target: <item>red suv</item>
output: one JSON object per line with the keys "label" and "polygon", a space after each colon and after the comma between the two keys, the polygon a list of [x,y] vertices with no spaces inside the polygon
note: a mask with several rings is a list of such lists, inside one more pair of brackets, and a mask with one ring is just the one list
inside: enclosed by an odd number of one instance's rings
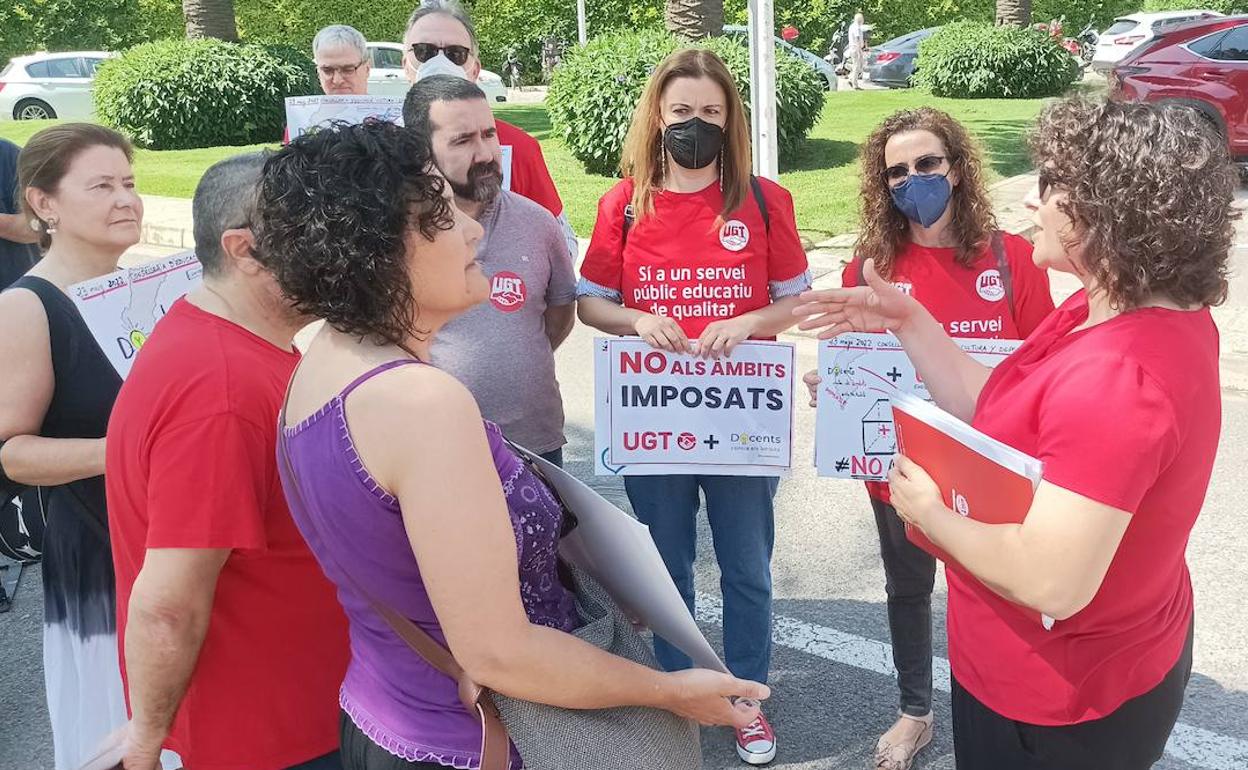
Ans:
{"label": "red suv", "polygon": [[1113,70],[1109,78],[1112,98],[1184,104],[1199,109],[1227,138],[1231,154],[1238,159],[1248,159],[1248,15],[1204,20],[1166,31],[1127,55]]}

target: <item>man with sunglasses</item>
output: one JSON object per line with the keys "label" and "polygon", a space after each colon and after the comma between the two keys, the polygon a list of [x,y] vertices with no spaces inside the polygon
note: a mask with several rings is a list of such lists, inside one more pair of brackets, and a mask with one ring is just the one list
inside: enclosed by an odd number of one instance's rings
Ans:
{"label": "man with sunglasses", "polygon": [[[447,0],[425,0],[409,19],[403,41],[405,71],[411,83],[433,75],[455,75],[473,82],[477,80],[481,71],[478,43],[471,20],[458,6]],[[564,207],[546,164],[539,142],[524,130],[495,117],[503,167],[510,166],[510,183],[507,189],[539,204],[556,217],[562,229],[569,253],[576,259],[579,253],[579,245],[564,212]]]}

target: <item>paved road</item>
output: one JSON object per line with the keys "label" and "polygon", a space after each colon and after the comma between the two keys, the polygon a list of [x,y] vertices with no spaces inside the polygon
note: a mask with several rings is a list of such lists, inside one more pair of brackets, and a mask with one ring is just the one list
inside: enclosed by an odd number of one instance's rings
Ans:
{"label": "paved road", "polygon": [[[774,568],[777,616],[772,681],[774,696],[767,709],[783,743],[774,767],[789,770],[863,768],[877,735],[891,722],[897,699],[888,658],[882,572],[874,526],[861,484],[817,479],[810,467],[800,467],[780,486]],[[1248,392],[1240,385],[1248,377],[1232,378],[1223,395],[1224,429],[1207,503],[1188,548],[1197,600],[1195,672],[1181,719],[1161,770],[1240,770],[1248,766],[1248,726],[1241,717],[1248,709],[1248,623],[1240,609],[1248,605],[1248,582],[1243,579],[1248,547],[1239,495],[1243,494],[1242,468],[1248,467]],[[0,617],[0,770],[51,767],[50,741],[43,703],[39,626],[41,607],[38,570],[28,570],[14,611]],[[579,328],[558,353],[568,419],[570,471],[589,479],[592,442],[590,331]],[[1231,305],[1216,312],[1223,332],[1223,374],[1248,372],[1248,250],[1238,249]],[[698,587],[706,598],[698,616],[714,644],[720,643],[714,598],[718,579],[706,526],[700,533],[701,557],[697,565]],[[938,681],[936,740],[917,766],[929,770],[954,769],[949,730],[947,680]],[[708,730],[704,735],[704,752],[708,768],[740,768],[726,730]],[[813,457],[813,417],[797,421],[797,457]],[[803,368],[814,368],[814,342],[793,336]],[[619,479],[591,479],[594,486],[626,505]],[[937,639],[943,638],[943,582],[937,598]],[[943,671],[944,643],[938,643],[937,672]],[[1248,245],[1248,231],[1241,233],[1240,242]]]}

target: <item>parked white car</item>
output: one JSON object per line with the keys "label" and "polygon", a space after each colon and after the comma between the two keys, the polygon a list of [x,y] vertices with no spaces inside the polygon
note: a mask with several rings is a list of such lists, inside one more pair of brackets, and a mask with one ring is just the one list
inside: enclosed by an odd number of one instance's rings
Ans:
{"label": "parked white car", "polygon": [[105,59],[116,57],[117,53],[98,51],[51,53],[43,52],[12,58],[0,73],[0,119],[89,119],[94,113],[92,86],[95,72]]}
{"label": "parked white car", "polygon": [[1168,30],[1186,23],[1212,17],[1223,16],[1219,12],[1208,10],[1184,10],[1149,13],[1138,13],[1119,17],[1100,35],[1091,64],[1092,70],[1106,75],[1128,53]]}
{"label": "parked white car", "polygon": [[[370,95],[387,96],[405,96],[410,86],[403,69],[404,48],[400,43],[370,42],[367,45],[371,59],[371,67],[368,89]],[[506,102],[508,97],[507,89],[500,76],[492,72],[482,69],[476,84],[485,92],[489,102]]]}

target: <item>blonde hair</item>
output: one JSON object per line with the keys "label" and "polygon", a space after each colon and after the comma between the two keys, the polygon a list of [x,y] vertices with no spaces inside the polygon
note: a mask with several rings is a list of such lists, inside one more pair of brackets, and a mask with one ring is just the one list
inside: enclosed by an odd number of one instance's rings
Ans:
{"label": "blonde hair", "polygon": [[669,83],[678,78],[709,78],[724,90],[726,102],[723,148],[720,161],[723,196],[722,218],[739,208],[748,196],[752,163],[749,131],[740,94],[724,62],[712,51],[700,48],[687,48],[671,53],[653,73],[634,112],[622,153],[620,167],[622,174],[634,180],[632,204],[638,220],[654,212],[654,195],[663,189],[665,160],[663,142],[662,97]]}

